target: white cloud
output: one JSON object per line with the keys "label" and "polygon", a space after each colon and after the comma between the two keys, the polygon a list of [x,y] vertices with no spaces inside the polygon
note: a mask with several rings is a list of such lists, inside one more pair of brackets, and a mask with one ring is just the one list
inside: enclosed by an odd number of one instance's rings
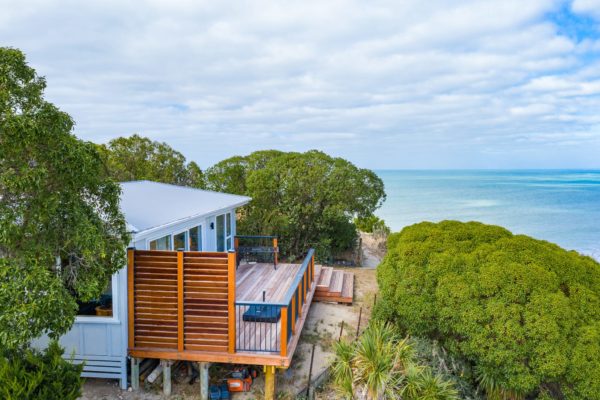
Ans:
{"label": "white cloud", "polygon": [[600,0],[574,0],[572,4],[572,8],[574,12],[585,14],[590,14],[595,17],[600,19]]}
{"label": "white cloud", "polygon": [[[24,49],[32,65],[48,79],[47,97],[76,118],[78,136],[100,142],[136,132],[168,142],[205,167],[224,157],[261,148],[303,149],[318,148],[371,167],[468,167],[553,166],[599,166],[599,134],[600,72],[598,38],[587,38],[578,42],[559,34],[559,29],[545,16],[559,10],[562,4],[554,0],[456,1],[301,1],[279,2],[151,1],[144,4],[118,1],[30,1],[11,4],[0,0],[0,43]],[[554,156],[566,142],[561,135],[576,131],[583,142],[586,131],[591,137],[575,158],[572,149],[562,158]],[[574,1],[573,11],[590,14],[594,9],[590,2]],[[547,157],[538,155],[541,143],[552,150]]]}

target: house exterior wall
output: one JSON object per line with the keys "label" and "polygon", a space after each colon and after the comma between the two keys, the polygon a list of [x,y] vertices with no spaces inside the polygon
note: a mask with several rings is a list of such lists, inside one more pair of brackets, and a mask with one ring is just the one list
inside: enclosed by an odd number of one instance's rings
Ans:
{"label": "house exterior wall", "polygon": [[[78,316],[71,330],[60,338],[59,342],[65,349],[65,357],[73,357],[75,363],[85,362],[84,371],[81,375],[85,377],[119,379],[121,388],[127,390],[127,350],[128,336],[127,293],[127,265],[112,276],[113,305],[113,317]],[[134,235],[131,245],[137,249],[142,250],[149,249],[149,241],[171,234],[175,234],[202,224],[203,244],[203,251],[216,251],[216,229],[210,229],[210,223],[215,223],[217,215],[232,213],[232,236],[236,235],[235,209],[229,208],[212,214],[195,217],[178,223]],[[48,337],[43,337],[33,344],[38,347],[44,347],[48,342]]]}

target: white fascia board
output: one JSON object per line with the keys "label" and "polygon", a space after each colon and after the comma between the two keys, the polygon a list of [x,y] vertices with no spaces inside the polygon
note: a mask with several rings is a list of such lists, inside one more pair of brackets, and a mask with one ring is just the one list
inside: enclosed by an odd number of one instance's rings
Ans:
{"label": "white fascia board", "polygon": [[135,233],[133,242],[138,241],[152,235],[157,231],[164,230],[171,226],[179,225],[192,220],[204,218],[214,215],[219,215],[224,213],[229,210],[234,210],[249,203],[251,199],[248,199],[232,205],[206,213],[193,215],[185,218],[180,219],[161,225],[157,226]]}

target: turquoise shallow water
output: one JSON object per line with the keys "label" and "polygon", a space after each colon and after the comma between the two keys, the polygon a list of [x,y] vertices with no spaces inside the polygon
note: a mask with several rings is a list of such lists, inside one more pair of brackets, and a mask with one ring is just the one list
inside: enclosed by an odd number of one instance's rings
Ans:
{"label": "turquoise shallow water", "polygon": [[515,233],[521,233],[556,243],[567,249],[573,249],[585,254],[591,255],[600,260],[600,171],[573,170],[499,171],[411,171],[381,170],[376,172],[385,183],[387,199],[383,206],[377,213],[395,232],[405,226],[423,221],[437,221],[448,219],[467,221],[473,220],[503,226]]}

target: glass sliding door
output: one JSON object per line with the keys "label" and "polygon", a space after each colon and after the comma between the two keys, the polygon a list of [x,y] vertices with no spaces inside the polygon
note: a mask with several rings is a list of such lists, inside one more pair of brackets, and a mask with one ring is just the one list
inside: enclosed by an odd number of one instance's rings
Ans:
{"label": "glass sliding door", "polygon": [[231,251],[232,247],[232,234],[231,213],[227,213],[226,216],[226,229],[225,227],[226,235],[225,237],[226,241],[226,249]]}
{"label": "glass sliding door", "polygon": [[233,246],[232,223],[232,217],[231,213],[226,213],[228,214],[223,214],[216,217],[216,235],[217,251],[221,252],[231,250]]}
{"label": "glass sliding door", "polygon": [[216,236],[217,252],[221,252],[225,251],[225,216],[224,214],[216,217]]}
{"label": "glass sliding door", "polygon": [[201,225],[196,227],[191,228],[188,232],[189,242],[189,250],[192,251],[202,251],[202,227]]}

